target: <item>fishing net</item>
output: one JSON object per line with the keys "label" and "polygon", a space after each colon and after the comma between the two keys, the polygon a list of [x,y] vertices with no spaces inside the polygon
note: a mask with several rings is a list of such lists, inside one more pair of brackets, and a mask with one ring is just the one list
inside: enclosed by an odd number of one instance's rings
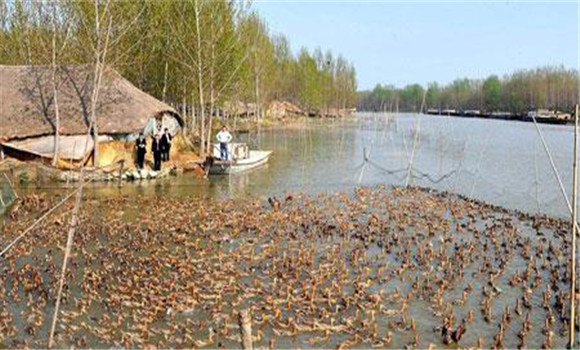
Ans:
{"label": "fishing net", "polygon": [[[568,206],[559,189],[559,185],[533,123],[512,122],[441,116],[379,114],[363,116],[359,122],[365,131],[362,146],[367,155],[360,157],[362,163],[367,163],[364,178],[355,173],[360,184],[374,184],[380,180],[397,185],[413,184],[461,194],[504,206],[530,212],[537,212],[557,216],[569,216]],[[570,198],[573,136],[572,128],[559,125],[540,125],[540,129],[545,138],[568,196]]]}

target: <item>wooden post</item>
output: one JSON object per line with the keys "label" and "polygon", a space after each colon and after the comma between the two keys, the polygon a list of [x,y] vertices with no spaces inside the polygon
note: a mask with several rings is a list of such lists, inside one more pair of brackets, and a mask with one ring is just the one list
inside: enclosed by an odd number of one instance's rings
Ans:
{"label": "wooden post", "polygon": [[119,175],[119,179],[118,186],[121,187],[122,185],[122,177],[124,166],[124,160],[120,160],[119,162],[120,164]]}
{"label": "wooden post", "polygon": [[363,158],[364,162],[367,162],[368,160],[367,152],[366,151],[366,147],[363,147]]}
{"label": "wooden post", "polygon": [[252,350],[253,348],[252,340],[251,319],[249,310],[246,309],[239,312],[239,322],[240,330],[242,345],[242,350]]}
{"label": "wooden post", "polygon": [[365,169],[368,162],[368,155],[366,149],[366,147],[363,147],[363,163],[360,174],[359,175],[358,182],[359,186],[362,182],[364,174]]}
{"label": "wooden post", "polygon": [[15,171],[14,166],[13,164],[9,164],[9,168],[10,172],[11,183],[16,183],[15,180]]}
{"label": "wooden post", "polygon": [[570,312],[570,317],[569,342],[568,346],[571,350],[575,345],[575,335],[576,307],[575,303],[576,295],[576,244],[577,224],[576,226],[577,218],[577,193],[578,171],[577,167],[578,147],[578,130],[579,118],[578,116],[579,108],[576,104],[575,111],[574,142],[573,151],[573,171],[572,216],[572,231],[571,248],[572,252],[571,257],[571,280],[570,303],[571,307]]}
{"label": "wooden post", "polygon": [[41,184],[42,181],[43,183],[43,178],[41,181],[41,171],[40,173],[38,162],[35,167],[36,173],[36,184],[37,188],[40,188]]}

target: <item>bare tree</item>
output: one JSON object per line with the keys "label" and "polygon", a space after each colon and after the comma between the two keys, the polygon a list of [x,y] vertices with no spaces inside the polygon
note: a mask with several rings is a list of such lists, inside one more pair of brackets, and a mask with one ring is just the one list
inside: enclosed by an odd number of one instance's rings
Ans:
{"label": "bare tree", "polygon": [[[53,102],[55,125],[54,150],[52,164],[54,166],[58,165],[60,148],[60,115],[58,99],[57,68],[57,56],[59,52],[63,52],[68,42],[70,31],[70,21],[65,30],[65,33],[61,33],[63,28],[57,27],[58,19],[58,10],[60,2],[57,0],[51,3],[52,16],[51,20],[52,24],[52,35],[51,46],[52,50],[51,65],[51,82],[53,94]],[[61,47],[57,50],[57,39],[60,34],[64,34],[63,41]]]}
{"label": "bare tree", "polygon": [[201,36],[200,23],[200,9],[199,0],[194,0],[195,12],[195,17],[196,35],[197,45],[196,49],[197,59],[198,83],[198,90],[201,122],[200,145],[200,151],[202,154],[206,153],[205,146],[205,105],[204,100],[203,79],[202,50]]}
{"label": "bare tree", "polygon": [[[97,106],[102,79],[105,68],[107,53],[109,46],[109,41],[111,33],[112,19],[110,8],[111,0],[106,0],[102,15],[100,8],[101,0],[94,0],[95,18],[95,26],[96,46],[94,52],[94,68],[93,83],[91,93],[91,106],[90,111],[91,115],[90,119],[91,123],[94,143],[93,156],[93,165],[97,167],[99,158],[99,136],[97,114]],[[101,21],[106,21],[106,30],[102,30],[103,24]]]}
{"label": "bare tree", "polygon": [[54,150],[52,165],[55,166],[57,165],[59,159],[60,137],[60,118],[58,100],[58,92],[56,78],[57,65],[56,64],[57,59],[56,46],[57,33],[56,24],[57,20],[56,11],[57,8],[56,3],[53,3],[52,10],[52,64],[51,81],[53,93],[53,99],[55,122]]}

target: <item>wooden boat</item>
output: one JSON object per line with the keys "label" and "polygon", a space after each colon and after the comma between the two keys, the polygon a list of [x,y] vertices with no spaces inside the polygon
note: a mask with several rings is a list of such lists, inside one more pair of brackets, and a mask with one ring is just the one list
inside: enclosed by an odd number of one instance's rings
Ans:
{"label": "wooden boat", "polygon": [[220,160],[220,155],[219,144],[214,144],[213,155],[213,160],[209,167],[209,175],[222,175],[242,172],[262,165],[268,162],[270,156],[273,151],[249,150],[246,144],[241,143],[229,144],[229,155],[234,159],[230,160]]}
{"label": "wooden boat", "polygon": [[225,161],[219,160],[215,160],[211,166],[209,170],[209,175],[219,175],[237,173],[241,172],[266,164],[272,151],[261,151],[253,150],[249,151],[249,155],[246,159],[229,160]]}

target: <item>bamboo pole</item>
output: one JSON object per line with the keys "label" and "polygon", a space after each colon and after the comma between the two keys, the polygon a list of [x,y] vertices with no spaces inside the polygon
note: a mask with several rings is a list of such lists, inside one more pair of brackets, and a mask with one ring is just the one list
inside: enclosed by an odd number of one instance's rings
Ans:
{"label": "bamboo pole", "polygon": [[359,186],[361,184],[363,179],[366,166],[368,162],[368,156],[366,151],[366,147],[363,147],[363,165],[361,169],[361,171],[359,175],[358,182]]}
{"label": "bamboo pole", "polygon": [[239,323],[241,335],[242,345],[243,350],[253,350],[252,338],[251,323],[250,313],[248,309],[240,311],[239,316]]}
{"label": "bamboo pole", "polygon": [[576,244],[577,224],[576,226],[577,218],[577,195],[578,171],[577,167],[578,147],[578,115],[579,109],[577,104],[575,110],[574,142],[573,151],[573,178],[572,207],[572,232],[571,247],[572,251],[571,258],[571,287],[570,296],[571,306],[570,311],[569,348],[574,348],[575,344],[575,313],[576,281]]}
{"label": "bamboo pole", "polygon": [[118,186],[121,187],[122,187],[122,178],[124,167],[124,160],[121,160],[120,163],[119,175],[118,180]]}
{"label": "bamboo pole", "polygon": [[412,176],[415,157],[419,134],[420,126],[420,120],[419,118],[416,126],[415,133],[415,134],[412,152],[411,155],[408,166],[408,171],[406,176],[405,185],[404,187],[408,187],[410,183]]}
{"label": "bamboo pole", "polygon": [[54,341],[54,334],[58,317],[61,299],[62,290],[63,290],[67,267],[68,259],[71,253],[73,240],[77,224],[77,219],[82,197],[83,181],[84,170],[81,168],[80,181],[78,190],[76,193],[75,205],[73,209],[70,226],[68,234],[61,272],[56,302],[48,342],[48,349],[52,348]]}
{"label": "bamboo pole", "polygon": [[[538,134],[542,143],[544,150],[550,162],[551,167],[558,183],[561,193],[566,203],[568,209],[571,215],[573,213],[572,206],[569,199],[567,194],[564,188],[564,186],[548,146],[540,129],[535,116],[532,116],[532,119],[536,128]],[[577,221],[575,225],[578,225]]]}

